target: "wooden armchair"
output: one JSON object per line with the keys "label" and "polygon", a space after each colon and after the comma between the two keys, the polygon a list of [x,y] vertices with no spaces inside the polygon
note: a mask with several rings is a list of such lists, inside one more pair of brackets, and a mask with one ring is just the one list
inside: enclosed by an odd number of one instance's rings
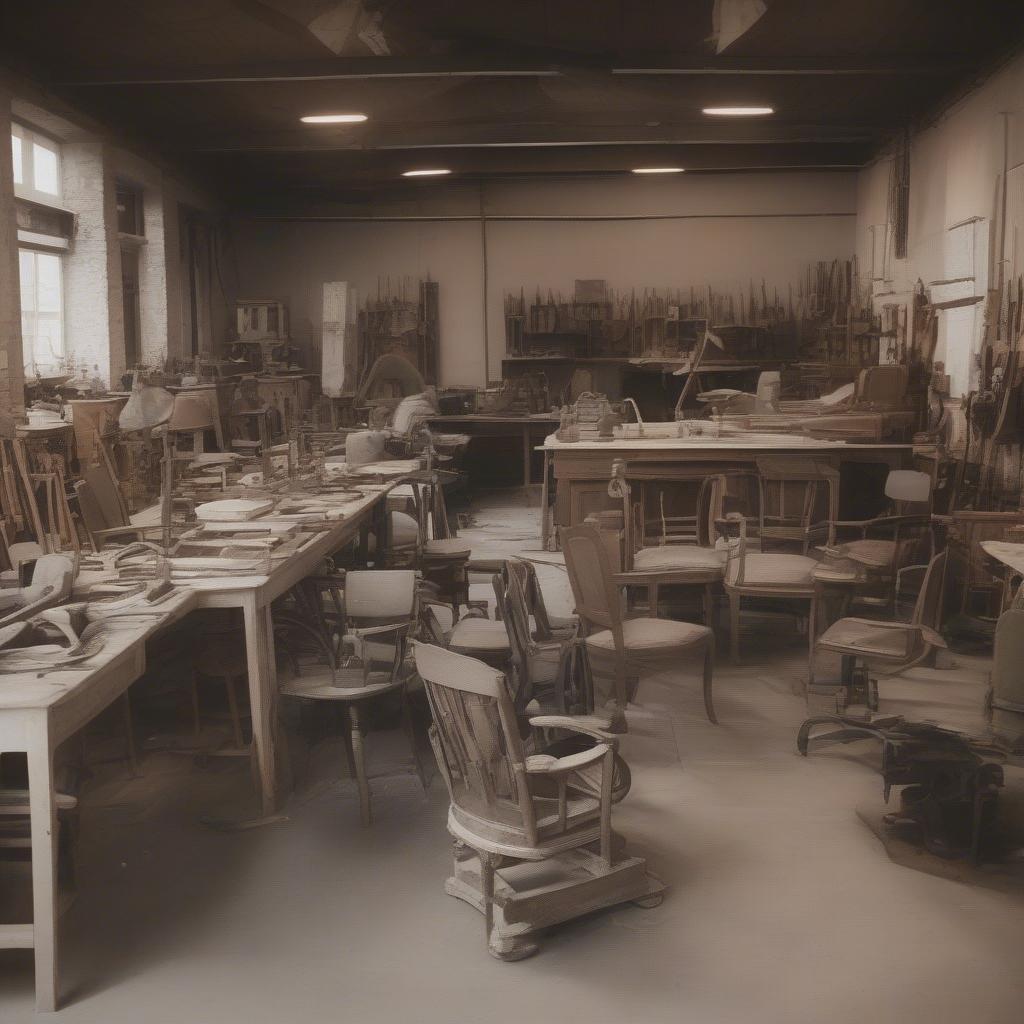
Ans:
{"label": "wooden armchair", "polygon": [[[403,724],[411,744],[421,782],[425,782],[414,739],[406,685],[405,658],[408,640],[418,621],[417,573],[409,570],[349,571],[344,578],[342,630],[339,638],[327,638],[320,626],[299,616],[275,615],[275,629],[292,669],[281,690],[284,696],[315,702],[328,701],[341,702],[348,720],[347,754],[358,785],[362,825],[371,824],[370,794],[365,766],[360,707],[364,702],[397,692],[401,700]],[[308,642],[320,656],[310,663]]]}
{"label": "wooden armchair", "polygon": [[[766,553],[752,550],[748,540],[746,517],[734,512],[728,514],[722,523],[737,526],[738,536],[729,540],[724,586],[730,605],[730,643],[732,660],[738,663],[741,603],[743,597],[766,598],[807,604],[807,617],[812,620],[815,594],[813,572],[818,563],[815,559],[802,554],[774,552]],[[813,621],[807,630],[813,644]]]}
{"label": "wooden armchair", "polygon": [[[936,650],[947,646],[940,632],[947,553],[942,552],[932,558],[927,568],[911,618],[908,622],[847,617],[839,620],[829,627],[814,643],[810,667],[810,682],[814,682],[814,656],[824,650],[842,655],[841,685],[849,692],[854,688],[854,674],[858,660],[881,674],[894,674],[908,669],[928,659]],[[875,704],[872,696],[868,703]]]}
{"label": "wooden armchair", "polygon": [[[447,827],[456,844],[454,871],[446,884],[446,892],[469,903],[484,915],[487,950],[499,960],[516,961],[537,952],[535,932],[578,916],[631,900],[650,907],[660,902],[663,885],[646,873],[644,860],[625,856],[622,839],[611,830],[612,795],[617,739],[609,733],[583,725],[569,716],[540,716],[531,723],[573,731],[593,741],[581,751],[562,757],[526,753],[503,675],[483,663],[419,641],[413,646],[416,668],[423,681],[432,712],[431,742],[451,799]],[[597,797],[573,785],[574,775],[591,766],[600,769],[601,788]],[[525,877],[519,866],[533,862],[545,865],[539,876]]]}
{"label": "wooden armchair", "polygon": [[560,537],[578,614],[584,634],[584,646],[592,666],[596,659],[604,666],[611,665],[613,680],[612,708],[614,728],[625,731],[625,709],[632,696],[630,682],[644,670],[655,670],[673,662],[683,653],[693,650],[703,653],[703,694],[706,713],[711,722],[717,722],[712,699],[714,637],[711,629],[700,625],[655,617],[627,618],[624,612],[622,588],[633,584],[632,573],[613,574],[599,533],[594,527],[586,525],[561,529]]}

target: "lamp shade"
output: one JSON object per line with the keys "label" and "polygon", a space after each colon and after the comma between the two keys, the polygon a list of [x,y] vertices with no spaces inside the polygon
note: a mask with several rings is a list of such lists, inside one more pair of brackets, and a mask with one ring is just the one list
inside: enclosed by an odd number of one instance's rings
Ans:
{"label": "lamp shade", "polygon": [[931,479],[928,473],[911,470],[893,470],[888,473],[885,485],[885,495],[891,499],[899,501],[924,503],[929,501],[931,493]]}

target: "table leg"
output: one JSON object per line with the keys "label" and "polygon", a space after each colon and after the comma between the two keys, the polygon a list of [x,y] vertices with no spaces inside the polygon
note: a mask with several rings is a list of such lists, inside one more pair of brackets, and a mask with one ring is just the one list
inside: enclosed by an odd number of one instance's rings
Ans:
{"label": "table leg", "polygon": [[57,885],[57,830],[52,758],[47,717],[44,710],[31,738],[28,761],[33,899],[33,940],[35,955],[36,1008],[43,1013],[57,1010],[57,986],[58,982],[57,947],[58,892]]}
{"label": "table leg", "polygon": [[276,769],[277,692],[276,669],[274,657],[272,618],[269,605],[259,607],[255,594],[246,597],[243,607],[255,762],[262,813],[266,815],[274,813],[278,804]]}
{"label": "table leg", "polygon": [[546,449],[543,454],[543,470],[541,500],[541,550],[548,551],[549,533],[548,506],[549,480],[549,454]]}

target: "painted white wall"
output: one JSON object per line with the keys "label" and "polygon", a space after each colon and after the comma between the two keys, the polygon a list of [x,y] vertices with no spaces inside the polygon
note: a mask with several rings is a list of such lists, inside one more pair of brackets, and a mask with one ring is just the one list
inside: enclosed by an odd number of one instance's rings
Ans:
{"label": "painted white wall", "polygon": [[[999,184],[1004,158],[1004,111],[1010,112],[1008,162],[1011,168],[1024,162],[1024,53],[946,111],[936,123],[915,135],[911,143],[908,259],[894,262],[891,289],[898,295],[907,295],[919,279],[926,284],[947,277],[946,241],[950,227],[974,216],[989,220],[991,246],[998,244]],[[973,386],[974,358],[981,339],[983,305],[941,312],[937,358],[946,362],[954,394],[961,394]],[[863,268],[871,264],[871,226],[885,225],[890,160],[887,156],[860,172],[857,183],[856,249]],[[995,283],[998,267],[992,262],[985,269],[987,280]]]}
{"label": "painted white wall", "polygon": [[[483,240],[479,215],[482,203],[486,216],[488,375],[497,379],[504,348],[503,298],[506,291],[549,289],[571,295],[575,278],[604,278],[613,289],[704,286],[737,291],[761,280],[784,295],[810,261],[849,257],[854,245],[855,174],[797,173],[674,176],[654,181],[633,176],[492,184],[483,193],[451,187],[426,193],[419,203],[376,208],[362,215],[383,219],[319,221],[236,221],[233,232],[240,293],[280,299],[290,307],[293,339],[318,360],[323,281],[349,281],[364,295],[376,292],[379,280],[430,276],[440,283],[441,383],[478,385],[484,382]],[[461,217],[463,219],[387,221],[383,217]]]}

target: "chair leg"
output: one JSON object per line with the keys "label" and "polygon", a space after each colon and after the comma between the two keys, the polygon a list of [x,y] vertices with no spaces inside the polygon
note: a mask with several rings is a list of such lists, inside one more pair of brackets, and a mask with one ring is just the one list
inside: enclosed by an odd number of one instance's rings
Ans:
{"label": "chair leg", "polygon": [[401,713],[402,725],[408,739],[413,756],[416,771],[424,791],[428,790],[428,781],[417,743],[408,692],[403,688],[401,692]]}
{"label": "chair leg", "polygon": [[711,723],[718,724],[713,702],[712,691],[715,653],[714,644],[714,635],[710,634],[705,641],[705,651],[703,671],[703,696],[707,717]]}
{"label": "chair leg", "polygon": [[495,955],[491,942],[494,912],[494,883],[495,867],[493,855],[480,851],[478,855],[480,866],[481,891],[485,924],[485,939],[489,952]]}
{"label": "chair leg", "polygon": [[233,676],[229,675],[224,677],[227,691],[228,703],[232,726],[234,743],[237,749],[242,749],[244,745],[238,701]]}
{"label": "chair leg", "polygon": [[349,719],[352,748],[359,796],[361,824],[367,828],[372,821],[369,787],[365,767],[364,742],[359,720],[359,713],[356,704],[346,706]]}
{"label": "chair leg", "polygon": [[657,618],[659,609],[660,599],[660,588],[658,583],[651,583],[648,587],[648,613],[650,617]]}
{"label": "chair leg", "polygon": [[738,592],[731,592],[729,595],[730,609],[730,642],[731,660],[735,663],[739,663],[739,640],[740,618],[740,604],[741,598]]}
{"label": "chair leg", "polygon": [[714,584],[706,584],[704,588],[703,599],[704,624],[709,628],[714,629],[715,597]]}

